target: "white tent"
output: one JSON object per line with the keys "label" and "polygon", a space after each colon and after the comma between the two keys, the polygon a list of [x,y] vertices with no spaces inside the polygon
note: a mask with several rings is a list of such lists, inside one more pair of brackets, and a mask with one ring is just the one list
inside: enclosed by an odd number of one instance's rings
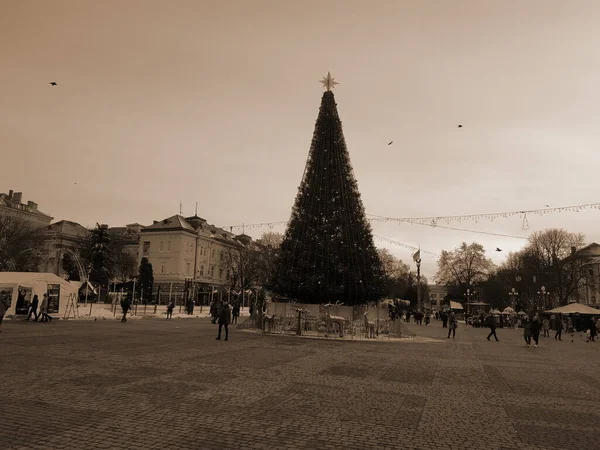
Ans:
{"label": "white tent", "polygon": [[501,312],[497,309],[492,309],[490,312],[490,314],[495,314],[493,315],[501,314]]}
{"label": "white tent", "polygon": [[547,313],[556,314],[573,314],[596,315],[600,315],[600,309],[595,309],[585,305],[577,303],[572,303],[565,306],[560,307],[547,311]]}
{"label": "white tent", "polygon": [[516,313],[514,309],[512,307],[508,306],[502,312],[502,314],[509,315],[515,315]]}
{"label": "white tent", "polygon": [[38,295],[40,307],[44,293],[48,293],[49,297],[48,315],[57,314],[62,317],[66,312],[68,299],[72,295],[76,305],[78,290],[82,283],[80,282],[70,282],[52,273],[20,272],[0,272],[0,294],[6,296],[10,301],[10,305],[7,311],[6,315],[26,314],[30,303],[34,295]]}

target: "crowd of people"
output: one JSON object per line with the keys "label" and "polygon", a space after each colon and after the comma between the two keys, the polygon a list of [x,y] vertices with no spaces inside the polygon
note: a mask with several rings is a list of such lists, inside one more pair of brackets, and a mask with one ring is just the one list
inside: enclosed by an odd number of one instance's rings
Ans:
{"label": "crowd of people", "polygon": [[[600,321],[593,316],[577,315],[554,315],[546,313],[536,313],[508,316],[501,314],[486,314],[482,312],[465,318],[465,323],[476,328],[488,328],[490,331],[486,338],[489,342],[492,338],[499,342],[496,330],[505,326],[523,328],[523,336],[527,346],[538,346],[541,333],[545,337],[549,337],[552,331],[556,340],[561,341],[563,332],[570,334],[577,332],[586,332],[588,342],[595,342],[600,334]],[[432,319],[442,322],[442,327],[448,329],[448,338],[455,337],[458,326],[458,319],[456,313],[451,310],[433,311],[427,310],[423,311],[411,309],[397,301],[388,305],[390,320],[402,320],[408,324],[413,319],[415,324],[429,326]]]}

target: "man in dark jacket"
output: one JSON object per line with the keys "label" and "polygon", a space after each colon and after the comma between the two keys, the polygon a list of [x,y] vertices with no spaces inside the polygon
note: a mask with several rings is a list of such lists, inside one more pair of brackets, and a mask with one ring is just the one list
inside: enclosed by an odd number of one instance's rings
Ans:
{"label": "man in dark jacket", "polygon": [[494,337],[496,341],[499,341],[496,334],[496,329],[497,325],[496,323],[496,319],[494,315],[490,314],[488,318],[488,325],[490,329],[490,333],[487,337],[488,342],[492,336]]}
{"label": "man in dark jacket", "polygon": [[210,309],[210,316],[212,317],[211,322],[211,323],[215,324],[218,317],[218,304],[216,299],[215,299],[211,302]]}
{"label": "man in dark jacket", "polygon": [[37,311],[39,303],[39,299],[37,294],[36,293],[33,297],[32,303],[31,303],[29,312],[26,320],[29,321],[33,313],[34,317],[34,319],[37,323],[38,317]]}
{"label": "man in dark jacket", "polygon": [[231,321],[231,311],[228,303],[225,300],[221,305],[218,312],[218,320],[219,328],[217,340],[221,340],[221,335],[222,327],[225,326],[225,341],[229,340],[228,339],[228,326]]}
{"label": "man in dark jacket", "polygon": [[121,301],[121,305],[123,313],[123,318],[122,316],[121,322],[126,322],[127,320],[126,316],[131,306],[130,300],[129,300],[128,296]]}

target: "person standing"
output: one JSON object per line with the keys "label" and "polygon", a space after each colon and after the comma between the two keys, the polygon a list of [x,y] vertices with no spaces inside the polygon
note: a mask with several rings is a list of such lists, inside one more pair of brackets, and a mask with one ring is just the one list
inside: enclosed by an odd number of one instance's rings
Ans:
{"label": "person standing", "polygon": [[40,312],[41,318],[40,322],[47,322],[52,320],[52,317],[48,315],[48,294],[44,292],[42,302],[40,308]]}
{"label": "person standing", "polygon": [[232,323],[237,323],[238,318],[240,314],[240,306],[239,302],[235,302],[232,311]]}
{"label": "person standing", "polygon": [[488,318],[488,325],[490,329],[490,333],[487,337],[488,342],[492,336],[494,337],[496,341],[500,341],[499,340],[496,334],[496,329],[497,325],[496,323],[496,319],[494,315],[490,314]]}
{"label": "person standing", "polygon": [[0,327],[1,327],[4,316],[7,310],[9,309],[10,305],[10,299],[9,295],[13,294],[9,294],[5,291],[1,291],[3,292],[0,292]]}
{"label": "person standing", "polygon": [[531,329],[532,336],[534,340],[535,344],[535,347],[538,347],[539,343],[539,338],[541,327],[539,316],[536,313],[533,319]]}
{"label": "person standing", "polygon": [[550,335],[549,331],[550,327],[550,323],[548,318],[546,317],[545,316],[542,322],[542,326],[544,334],[544,337],[549,337]]}
{"label": "person standing", "polygon": [[131,307],[131,303],[128,297],[126,297],[121,301],[121,305],[123,314],[121,321],[122,322],[126,322],[127,320],[127,314]]}
{"label": "person standing", "polygon": [[455,338],[456,330],[458,326],[457,320],[454,312],[451,312],[450,316],[449,317],[449,326],[448,337],[447,337],[449,340],[451,333],[453,339]]}
{"label": "person standing", "polygon": [[172,318],[172,314],[175,306],[173,300],[172,300],[168,303],[167,307],[167,311],[166,315],[167,319],[171,319]]}
{"label": "person standing", "polygon": [[224,301],[219,309],[218,316],[218,321],[219,327],[217,340],[221,340],[221,334],[223,325],[225,329],[225,341],[229,340],[228,339],[228,326],[231,321],[231,310],[227,301]]}
{"label": "person standing", "polygon": [[448,324],[448,315],[446,311],[442,312],[441,316],[443,328],[447,328]]}
{"label": "person standing", "polygon": [[555,340],[559,340],[562,341],[562,332],[564,327],[562,317],[560,314],[555,320],[555,332],[556,330],[555,336]]}
{"label": "person standing", "polygon": [[33,313],[34,317],[34,321],[36,321],[37,323],[38,317],[37,311],[39,303],[39,299],[37,294],[36,293],[33,297],[32,303],[31,303],[29,312],[26,320],[29,321]]}
{"label": "person standing", "polygon": [[531,344],[532,328],[532,324],[530,319],[526,316],[523,317],[523,322],[524,338],[527,346],[530,346]]}
{"label": "person standing", "polygon": [[212,300],[210,307],[210,314],[212,318],[211,321],[212,324],[216,323],[218,316],[218,309],[217,300],[215,299]]}

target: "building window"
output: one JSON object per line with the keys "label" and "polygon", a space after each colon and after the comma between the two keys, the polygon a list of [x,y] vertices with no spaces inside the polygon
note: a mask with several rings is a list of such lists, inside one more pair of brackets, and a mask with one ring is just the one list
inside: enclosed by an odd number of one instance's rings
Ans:
{"label": "building window", "polygon": [[215,251],[213,248],[211,255],[211,256],[214,260],[215,255]]}
{"label": "building window", "polygon": [[594,273],[593,269],[589,269],[589,275],[592,276],[594,275]]}
{"label": "building window", "polygon": [[190,263],[186,263],[186,274],[189,275],[191,274],[191,265]]}
{"label": "building window", "polygon": [[162,252],[164,251],[164,242],[162,241],[160,241],[160,244],[159,251]]}
{"label": "building window", "polygon": [[223,259],[223,255],[224,257],[223,252],[221,249],[220,254],[220,259],[222,262]]}
{"label": "building window", "polygon": [[200,276],[204,276],[204,265],[201,265],[200,268],[199,274]]}
{"label": "building window", "polygon": [[165,268],[164,264],[161,264],[161,266],[160,273],[163,274],[165,273]]}
{"label": "building window", "polygon": [[215,276],[214,275],[215,265],[211,265],[210,270],[210,276],[211,278]]}
{"label": "building window", "polygon": [[167,252],[170,252],[171,250],[171,241],[167,241]]}
{"label": "building window", "polygon": [[231,278],[231,272],[228,268],[227,273],[227,279],[230,280],[231,280],[232,276]]}
{"label": "building window", "polygon": [[143,256],[147,257],[148,255],[149,257],[150,243],[149,241],[145,241],[143,244]]}
{"label": "building window", "polygon": [[223,277],[223,270],[224,269],[220,268],[219,273],[219,279],[222,279]]}

